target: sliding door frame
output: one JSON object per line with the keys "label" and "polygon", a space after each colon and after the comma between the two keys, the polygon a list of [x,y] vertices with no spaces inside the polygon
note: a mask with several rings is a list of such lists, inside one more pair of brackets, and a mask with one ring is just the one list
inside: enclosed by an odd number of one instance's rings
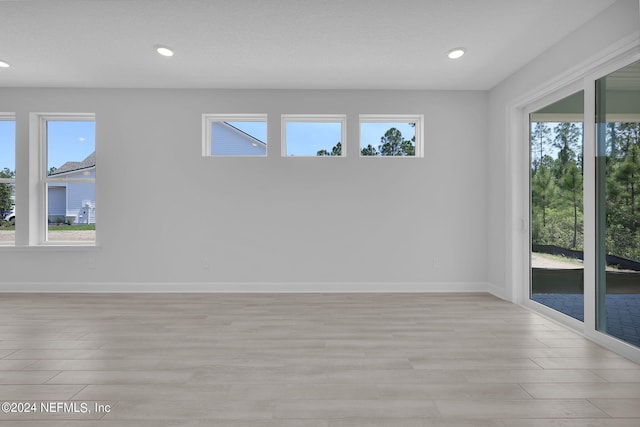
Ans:
{"label": "sliding door frame", "polygon": [[[551,94],[541,98],[523,108],[523,139],[526,150],[523,161],[522,167],[526,175],[523,179],[526,188],[522,190],[526,195],[526,207],[523,211],[526,228],[525,242],[526,248],[526,259],[524,263],[527,267],[527,279],[523,302],[525,306],[532,308],[556,320],[560,321],[577,330],[583,329],[583,322],[531,299],[532,272],[531,259],[531,176],[531,149],[530,144],[531,126],[530,115],[535,112],[547,106],[555,103],[584,90],[584,80],[580,79],[557,90]],[[585,270],[588,256],[585,247],[584,258]],[[585,218],[584,227],[585,240],[587,238],[586,231],[587,224]],[[583,136],[586,122],[583,113]],[[587,143],[585,135],[583,142],[586,147]],[[584,177],[586,177],[586,163],[584,169]],[[583,156],[586,160],[586,149]],[[585,282],[585,295],[587,291]],[[583,205],[586,215],[586,209]]]}
{"label": "sliding door frame", "polygon": [[[549,83],[530,92],[510,105],[507,112],[507,134],[510,142],[508,155],[510,168],[506,173],[510,183],[509,191],[511,228],[507,245],[507,278],[512,283],[505,296],[513,302],[529,308],[575,330],[591,340],[640,364],[640,349],[596,329],[596,191],[595,164],[596,148],[596,98],[595,81],[640,59],[640,42],[636,37],[620,43],[598,57]],[[562,99],[580,90],[584,90],[584,196],[583,200],[584,218],[584,323],[578,320],[530,299],[531,273],[530,213],[531,205],[530,172],[530,113]]]}

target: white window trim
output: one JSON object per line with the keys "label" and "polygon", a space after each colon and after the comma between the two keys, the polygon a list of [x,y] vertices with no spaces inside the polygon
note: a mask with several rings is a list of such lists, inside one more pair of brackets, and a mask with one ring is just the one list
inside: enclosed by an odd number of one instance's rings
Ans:
{"label": "white window trim", "polygon": [[48,198],[47,183],[65,183],[74,182],[95,183],[95,178],[81,178],[69,179],[48,177],[48,140],[47,123],[53,121],[96,121],[96,115],[92,113],[30,113],[31,165],[37,164],[37,170],[30,174],[32,180],[37,180],[37,194],[29,194],[30,206],[36,205],[36,216],[29,215],[30,229],[29,244],[39,246],[96,246],[98,237],[96,228],[96,241],[48,241]]}
{"label": "white window trim", "polygon": [[400,122],[411,123],[415,123],[415,156],[364,156],[360,155],[360,157],[373,157],[396,158],[424,158],[424,115],[420,114],[360,114],[358,130],[359,134],[358,143],[358,151],[361,152],[361,123],[368,123]]}
{"label": "white window trim", "polygon": [[316,156],[312,155],[302,156],[287,156],[286,135],[286,126],[288,122],[293,122],[302,123],[306,122],[313,123],[340,123],[341,127],[341,134],[342,156],[332,156],[335,157],[346,157],[347,133],[347,119],[346,114],[282,114],[281,119],[281,157],[326,157],[324,156]]}
{"label": "white window trim", "polygon": [[[267,136],[269,127],[267,114],[220,114],[206,113],[202,115],[202,157],[241,157],[239,156],[218,156],[212,154],[212,134],[211,130],[213,122],[259,122],[264,121],[267,129]],[[264,156],[258,155],[254,155],[240,156],[243,157],[267,157],[269,148],[268,141],[265,141],[267,151]]]}

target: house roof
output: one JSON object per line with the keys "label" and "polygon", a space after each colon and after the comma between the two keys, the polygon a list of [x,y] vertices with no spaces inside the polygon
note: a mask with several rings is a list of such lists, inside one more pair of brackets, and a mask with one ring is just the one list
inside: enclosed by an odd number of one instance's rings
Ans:
{"label": "house roof", "polygon": [[65,163],[59,168],[49,175],[52,176],[57,175],[65,173],[78,171],[95,167],[96,163],[95,156],[95,151],[88,156],[83,160],[79,162],[69,161]]}
{"label": "house roof", "polygon": [[266,143],[262,141],[254,136],[242,130],[235,126],[234,126],[227,122],[222,122],[226,125],[230,127],[245,136],[249,138],[252,142],[256,142],[266,146]]}

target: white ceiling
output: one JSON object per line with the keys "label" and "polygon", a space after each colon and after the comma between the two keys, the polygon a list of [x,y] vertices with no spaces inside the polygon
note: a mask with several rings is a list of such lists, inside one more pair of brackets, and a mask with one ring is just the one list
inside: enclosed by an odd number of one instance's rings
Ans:
{"label": "white ceiling", "polygon": [[[0,68],[0,87],[114,87],[371,89],[489,89],[612,4],[615,0],[107,0],[0,0],[0,59],[9,63],[11,68]],[[465,46],[468,54],[456,62],[445,57],[448,49]],[[176,49],[173,58],[160,57],[153,49],[159,43]]]}

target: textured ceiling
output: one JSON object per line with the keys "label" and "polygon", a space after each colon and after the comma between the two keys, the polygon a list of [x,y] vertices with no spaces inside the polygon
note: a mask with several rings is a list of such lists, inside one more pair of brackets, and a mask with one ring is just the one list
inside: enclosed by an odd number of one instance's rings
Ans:
{"label": "textured ceiling", "polygon": [[[0,59],[12,64],[10,68],[0,69],[0,86],[105,87],[375,89],[489,89],[612,4],[615,0],[232,0],[76,0],[0,1]],[[469,51],[461,60],[453,61],[446,58],[447,50],[462,45]],[[169,45],[177,53],[171,58],[159,57],[152,48],[157,44]]]}

